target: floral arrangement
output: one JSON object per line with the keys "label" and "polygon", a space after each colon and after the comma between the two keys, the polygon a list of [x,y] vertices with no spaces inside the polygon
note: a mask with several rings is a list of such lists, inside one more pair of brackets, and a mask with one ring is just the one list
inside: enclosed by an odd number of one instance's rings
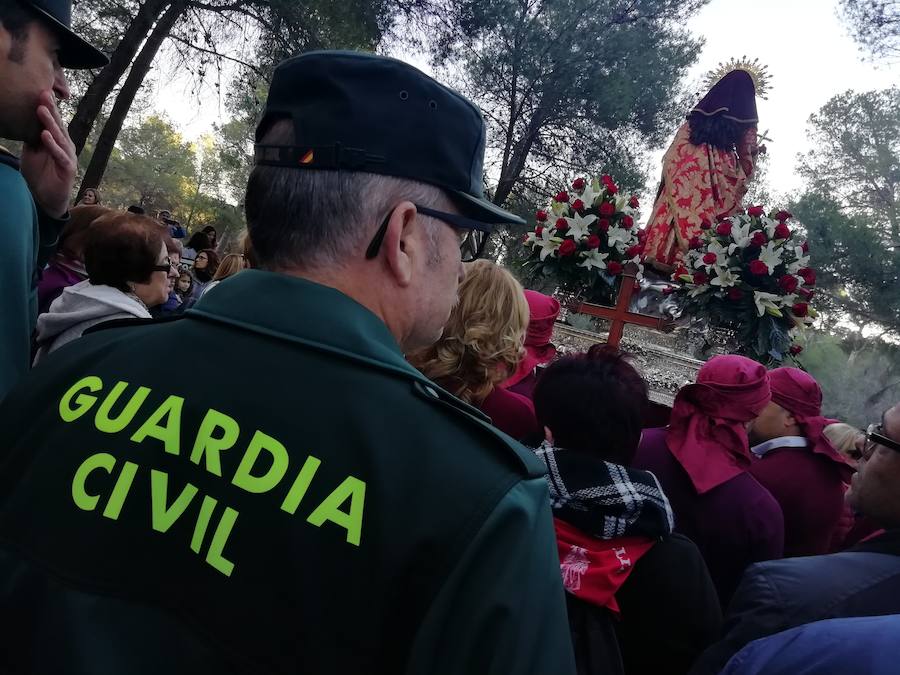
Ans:
{"label": "floral arrangement", "polygon": [[639,204],[637,196],[623,194],[610,176],[604,175],[589,181],[578,177],[571,185],[571,191],[561,191],[552,199],[548,208],[536,211],[536,228],[525,236],[524,245],[531,248],[535,272],[547,275],[555,274],[560,280],[586,291],[588,295],[608,300],[615,297],[613,291],[616,281],[629,262],[639,263],[643,247],[643,234],[635,225]]}
{"label": "floral arrangement", "polygon": [[711,325],[734,329],[746,355],[766,364],[781,363],[787,356],[796,357],[803,348],[792,343],[797,330],[811,324],[817,313],[810,305],[817,275],[809,265],[808,245],[788,223],[793,216],[783,210],[767,214],[762,206],[751,206],[747,211],[725,219],[714,225],[704,221],[700,234],[691,240],[682,265],[673,273],[673,280],[680,284],[672,290],[680,296],[683,313],[707,319]]}

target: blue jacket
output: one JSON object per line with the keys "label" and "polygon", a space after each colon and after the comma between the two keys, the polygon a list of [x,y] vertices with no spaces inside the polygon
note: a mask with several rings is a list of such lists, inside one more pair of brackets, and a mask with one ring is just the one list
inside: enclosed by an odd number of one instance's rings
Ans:
{"label": "blue jacket", "polygon": [[31,337],[37,318],[37,284],[40,272],[56,248],[59,233],[66,220],[57,220],[40,213],[20,172],[17,158],[0,148],[0,240],[3,246],[2,261],[0,265],[0,287],[2,294],[0,309],[0,401],[29,369],[31,362]]}
{"label": "blue jacket", "polygon": [[706,651],[691,670],[692,675],[719,673],[732,656],[751,641],[815,621],[834,618],[900,614],[900,530],[891,530],[841,553],[788,559],[755,564],[748,569],[728,609],[725,624],[725,637]]}
{"label": "blue jacket", "polygon": [[895,675],[898,671],[897,663],[900,656],[900,615],[825,620],[798,627],[751,643],[730,660],[722,675],[845,675],[849,673],[863,673],[867,675]]}

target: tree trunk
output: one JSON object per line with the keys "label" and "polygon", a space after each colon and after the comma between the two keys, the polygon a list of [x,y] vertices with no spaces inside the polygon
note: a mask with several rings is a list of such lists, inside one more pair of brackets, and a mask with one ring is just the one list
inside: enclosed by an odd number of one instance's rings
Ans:
{"label": "tree trunk", "polygon": [[151,32],[135,61],[117,97],[110,115],[101,132],[80,188],[79,194],[89,187],[99,186],[104,174],[116,140],[122,128],[124,121],[161,45],[187,7],[187,0],[178,0],[170,5]]}
{"label": "tree trunk", "polygon": [[134,58],[141,44],[151,30],[155,21],[171,0],[148,0],[141,5],[137,14],[129,25],[112,55],[109,64],[102,69],[90,84],[84,96],[79,102],[75,113],[68,127],[69,134],[75,146],[76,154],[81,153],[105,101],[107,100]]}

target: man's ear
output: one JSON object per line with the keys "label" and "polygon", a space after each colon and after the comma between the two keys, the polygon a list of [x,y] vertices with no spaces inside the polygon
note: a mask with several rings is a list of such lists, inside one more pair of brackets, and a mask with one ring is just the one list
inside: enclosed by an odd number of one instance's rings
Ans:
{"label": "man's ear", "polygon": [[785,409],[784,422],[784,426],[787,428],[798,424],[796,417],[791,413]]}
{"label": "man's ear", "polygon": [[390,217],[382,244],[384,259],[386,265],[398,286],[406,288],[413,281],[414,262],[415,258],[423,253],[421,241],[421,237],[417,237],[417,211],[413,202],[405,201],[397,205]]}

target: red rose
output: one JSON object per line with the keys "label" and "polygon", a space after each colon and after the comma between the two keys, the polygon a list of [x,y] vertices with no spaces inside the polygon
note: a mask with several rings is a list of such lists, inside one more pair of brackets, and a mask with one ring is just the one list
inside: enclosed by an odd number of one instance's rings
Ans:
{"label": "red rose", "polygon": [[592,235],[587,238],[586,244],[587,248],[592,249],[597,249],[601,244],[601,240],[599,236],[596,235]]}
{"label": "red rose", "polygon": [[764,276],[769,274],[769,270],[766,264],[760,260],[752,260],[749,265],[749,269],[752,274],[759,276]]}
{"label": "red rose", "polygon": [[774,231],[774,239],[785,239],[789,238],[790,234],[790,230],[785,223],[781,222],[776,227]]}
{"label": "red rose", "polygon": [[699,237],[695,235],[690,239],[689,244],[689,249],[699,249],[703,248],[704,244],[703,240]]}
{"label": "red rose", "polygon": [[701,270],[693,273],[693,283],[699,285],[703,285],[709,282],[709,277],[707,273]]}
{"label": "red rose", "polygon": [[618,192],[618,188],[613,181],[609,175],[603,175],[601,179],[609,195],[614,195]]}
{"label": "red rose", "polygon": [[573,239],[566,239],[561,245],[558,250],[560,256],[570,256],[575,252],[577,247]]}
{"label": "red rose", "polygon": [[626,250],[625,257],[629,259],[632,259],[642,253],[642,246],[639,244],[637,244],[632,246]]}
{"label": "red rose", "polygon": [[610,224],[609,220],[605,219],[601,219],[599,220],[598,221],[598,226],[601,231],[606,232],[609,230]]}
{"label": "red rose", "polygon": [[615,214],[615,207],[613,203],[607,202],[602,202],[599,208],[599,213],[601,217],[609,217]]}
{"label": "red rose", "polygon": [[808,254],[809,252],[809,246],[808,241],[804,241],[801,246],[801,249],[804,254]]}
{"label": "red rose", "polygon": [[547,220],[548,216],[547,212],[544,210],[538,210],[536,213],[536,220],[540,222],[544,222]]}
{"label": "red rose", "polygon": [[808,289],[804,288],[799,288],[797,292],[802,297],[807,301],[809,301],[814,297],[814,292]]}
{"label": "red rose", "polygon": [[638,231],[637,235],[638,239],[641,243],[645,242],[648,235],[648,234],[647,230],[643,229],[642,229]]}
{"label": "red rose", "polygon": [[667,296],[672,294],[672,293],[676,292],[677,288],[670,286],[668,286],[662,289],[662,294]]}
{"label": "red rose", "polygon": [[792,312],[798,317],[806,317],[808,314],[808,308],[809,310],[808,303],[802,302],[794,304],[792,308]]}
{"label": "red rose", "polygon": [[709,252],[704,255],[702,259],[704,263],[708,265],[712,265],[716,263],[718,259],[716,253]]}
{"label": "red rose", "polygon": [[689,270],[685,266],[681,265],[674,271],[673,277],[677,279],[679,277],[685,275],[690,275]]}
{"label": "red rose", "polygon": [[630,216],[626,215],[622,220],[621,226],[625,229],[631,229],[634,224],[634,219]]}
{"label": "red rose", "polygon": [[580,191],[584,189],[586,182],[584,178],[579,177],[573,181],[572,186],[571,186],[573,190]]}
{"label": "red rose", "polygon": [[636,195],[633,195],[630,199],[628,203],[631,208],[637,209],[639,206],[639,201]]}
{"label": "red rose", "polygon": [[793,293],[797,288],[799,284],[799,280],[796,276],[789,274],[784,274],[779,280],[779,287],[787,293]]}
{"label": "red rose", "polygon": [[751,239],[751,245],[760,248],[767,243],[767,238],[764,232],[760,231],[756,231],[753,235]]}
{"label": "red rose", "polygon": [[535,229],[535,234],[538,238],[542,237],[543,232],[545,227],[541,226],[537,226]]}
{"label": "red rose", "polygon": [[810,286],[814,286],[816,282],[816,274],[814,269],[810,268],[803,268],[798,271],[798,275],[804,279],[805,285]]}
{"label": "red rose", "polygon": [[576,199],[572,204],[572,208],[576,211],[581,212],[584,208],[584,204],[582,200],[580,199]]}
{"label": "red rose", "polygon": [[789,348],[789,352],[792,356],[796,356],[800,354],[803,350],[803,346],[795,344]]}
{"label": "red rose", "polygon": [[716,234],[723,236],[727,236],[731,234],[732,230],[732,226],[731,222],[727,221],[722,221],[716,228]]}
{"label": "red rose", "polygon": [[623,269],[622,264],[616,261],[612,261],[607,264],[607,272],[613,275],[617,275],[621,273]]}
{"label": "red rose", "polygon": [[569,196],[567,192],[565,191],[561,191],[556,195],[555,200],[555,201],[560,202],[568,202],[569,200]]}
{"label": "red rose", "polygon": [[558,231],[563,232],[569,230],[569,225],[565,218],[561,217],[556,220],[555,226]]}
{"label": "red rose", "polygon": [[744,296],[744,292],[739,288],[735,287],[731,287],[728,292],[728,296],[729,300],[736,301],[741,300]]}
{"label": "red rose", "polygon": [[702,230],[707,230],[711,229],[712,225],[711,224],[708,220],[703,220],[700,226]]}
{"label": "red rose", "polygon": [[791,218],[792,218],[792,214],[785,210],[781,210],[775,215],[775,219],[779,221],[779,222],[783,222]]}
{"label": "red rose", "polygon": [[763,215],[764,211],[763,207],[760,205],[752,206],[747,209],[747,215],[751,217],[759,217]]}

